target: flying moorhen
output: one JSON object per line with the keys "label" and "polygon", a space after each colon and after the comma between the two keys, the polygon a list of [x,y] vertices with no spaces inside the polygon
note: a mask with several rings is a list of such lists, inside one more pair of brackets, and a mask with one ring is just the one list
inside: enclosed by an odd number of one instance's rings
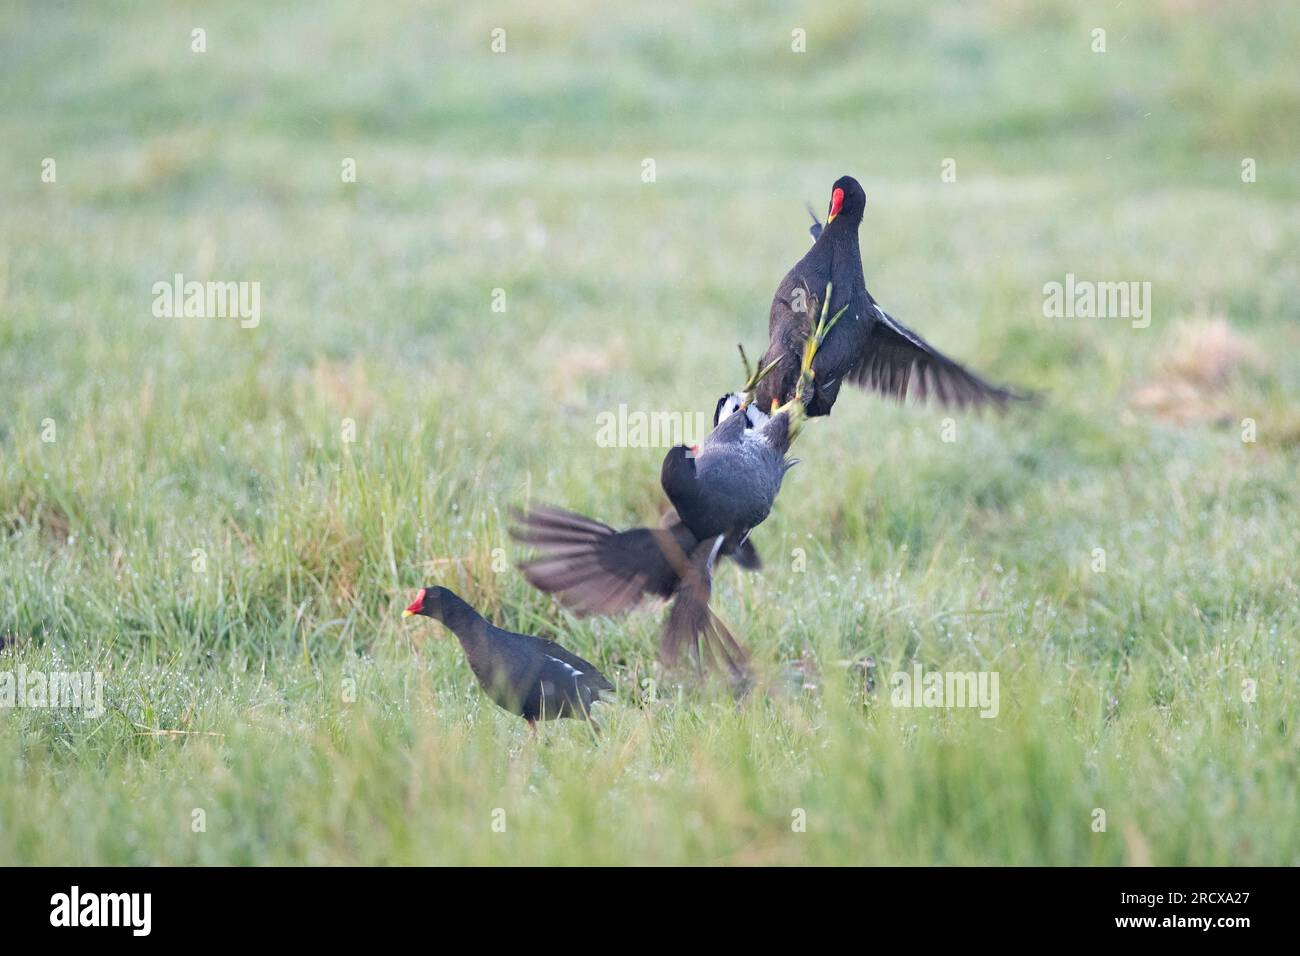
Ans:
{"label": "flying moorhen", "polygon": [[676,446],[667,452],[661,470],[661,484],[674,509],[661,529],[635,528],[621,532],[591,519],[555,508],[537,508],[514,515],[520,526],[511,530],[515,539],[538,548],[539,554],[519,565],[532,585],[554,596],[578,614],[618,614],[636,605],[646,594],[674,599],[661,638],[661,653],[666,663],[673,664],[682,648],[690,645],[699,659],[706,648],[727,667],[733,680],[743,681],[748,655],[709,606],[713,567],[719,556],[729,556],[745,566],[757,566],[757,555],[748,539],[751,531],[767,517],[787,471],[795,462],[785,455],[803,417],[802,405],[791,403],[752,428],[745,413],[728,414],[699,447]]}
{"label": "flying moorhen", "polygon": [[489,698],[508,712],[522,716],[536,733],[536,720],[570,718],[590,720],[591,707],[603,691],[614,691],[613,685],[593,665],[550,640],[508,631],[494,626],[457,595],[445,587],[431,586],[423,588],[402,616],[423,615],[441,622],[457,635],[473,673]]}
{"label": "flying moorhen", "polygon": [[[814,215],[814,245],[786,275],[775,293],[769,317],[769,347],[759,366],[776,366],[757,387],[756,404],[765,410],[790,401],[799,380],[799,357],[829,283],[833,289],[830,310],[841,316],[815,358],[813,390],[806,407],[808,417],[829,415],[843,380],[900,401],[911,391],[921,399],[934,395],[942,404],[960,407],[982,404],[1001,406],[1022,396],[1008,389],[992,385],[945,356],[881,309],[866,289],[857,235],[866,204],[864,190],[854,178],[844,175],[833,184],[826,224],[819,228]],[[719,414],[729,396],[719,401]]]}

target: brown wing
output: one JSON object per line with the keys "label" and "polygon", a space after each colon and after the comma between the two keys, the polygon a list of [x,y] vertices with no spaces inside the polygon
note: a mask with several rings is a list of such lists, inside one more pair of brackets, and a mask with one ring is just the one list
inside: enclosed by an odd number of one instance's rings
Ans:
{"label": "brown wing", "polygon": [[910,393],[923,401],[933,395],[941,404],[962,408],[971,405],[991,404],[1000,408],[1014,400],[1025,400],[1025,396],[1006,388],[990,384],[932,347],[918,335],[895,320],[875,305],[878,320],[867,336],[862,358],[847,377],[855,385],[901,402]]}
{"label": "brown wing", "polygon": [[686,552],[695,545],[694,536],[680,524],[664,529],[637,528],[619,533],[605,524],[559,508],[539,507],[523,512],[515,511],[511,514],[517,523],[511,530],[512,538],[535,547],[535,555],[518,566],[531,585],[554,596],[579,615],[622,613],[634,607],[645,595],[671,596],[686,562]]}

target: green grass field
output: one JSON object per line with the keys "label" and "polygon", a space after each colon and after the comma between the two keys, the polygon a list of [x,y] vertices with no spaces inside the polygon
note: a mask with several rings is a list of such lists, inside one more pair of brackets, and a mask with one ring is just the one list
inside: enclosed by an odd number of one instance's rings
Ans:
{"label": "green grass field", "polygon": [[[105,714],[16,703],[0,708],[0,864],[1300,864],[1300,584],[1300,81],[1296,6],[1164,1],[1075,11],[1065,4],[727,4],[711,13],[682,1],[621,13],[589,0],[476,5],[7,4],[0,13],[0,631],[0,673],[101,671]],[[809,425],[772,516],[754,535],[768,568],[720,572],[714,603],[753,652],[761,685],[738,705],[720,687],[680,684],[654,658],[663,609],[650,605],[622,619],[575,620],[514,571],[507,508],[530,501],[557,503],[619,526],[657,520],[661,448],[600,448],[596,416],[614,410],[705,412],[742,378],[735,342],[761,353],[773,288],[808,245],[805,199],[823,211],[832,180],[857,175],[869,195],[861,237],[868,285],[884,306],[950,355],[1044,397],[1003,417],[890,404],[846,388],[832,417]],[[577,721],[528,728],[484,699],[449,632],[400,611],[427,582],[452,586],[498,624],[558,638],[617,682],[599,740]],[[998,674],[1000,712],[893,707],[890,675],[913,668]],[[1151,320],[1044,317],[1044,285],[1067,277],[1151,283]],[[152,284],[186,279],[260,282],[260,320],[154,317]]]}

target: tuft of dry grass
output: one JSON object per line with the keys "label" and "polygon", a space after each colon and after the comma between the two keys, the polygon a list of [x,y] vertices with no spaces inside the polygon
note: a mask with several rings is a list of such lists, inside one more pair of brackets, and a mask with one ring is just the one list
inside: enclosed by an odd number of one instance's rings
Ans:
{"label": "tuft of dry grass", "polygon": [[1133,389],[1130,402],[1138,409],[1181,424],[1196,422],[1227,422],[1233,420],[1237,407],[1231,391],[1246,370],[1263,370],[1266,364],[1264,352],[1249,338],[1232,328],[1224,316],[1181,320],[1174,326],[1153,362],[1154,374],[1152,380]]}

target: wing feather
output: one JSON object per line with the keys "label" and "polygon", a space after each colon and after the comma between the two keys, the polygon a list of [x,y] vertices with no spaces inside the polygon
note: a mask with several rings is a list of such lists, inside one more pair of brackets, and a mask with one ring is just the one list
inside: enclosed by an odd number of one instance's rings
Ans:
{"label": "wing feather", "polygon": [[914,332],[898,322],[877,306],[873,306],[878,318],[867,337],[861,359],[846,378],[855,385],[901,402],[911,393],[921,402],[933,397],[942,405],[961,408],[986,404],[1001,408],[1012,401],[1025,400],[1025,396],[1007,388],[991,384],[932,347]]}

